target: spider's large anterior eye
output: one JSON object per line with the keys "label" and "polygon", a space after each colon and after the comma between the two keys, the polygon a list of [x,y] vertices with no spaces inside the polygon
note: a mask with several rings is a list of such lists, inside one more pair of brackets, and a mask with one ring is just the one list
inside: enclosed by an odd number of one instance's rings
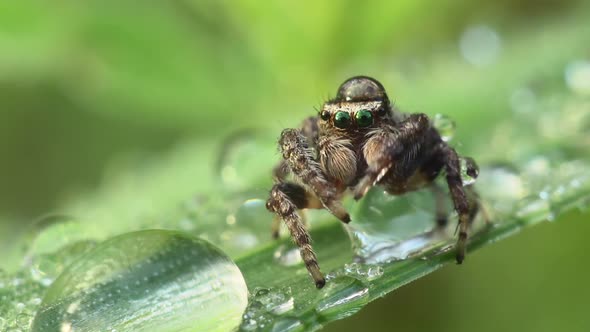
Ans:
{"label": "spider's large anterior eye", "polygon": [[340,111],[335,114],[334,121],[335,126],[339,128],[346,128],[350,126],[351,122],[351,118],[349,114],[349,113],[341,111]]}
{"label": "spider's large anterior eye", "polygon": [[367,127],[373,124],[373,115],[370,111],[363,109],[357,112],[356,111],[355,118],[357,123],[359,127]]}

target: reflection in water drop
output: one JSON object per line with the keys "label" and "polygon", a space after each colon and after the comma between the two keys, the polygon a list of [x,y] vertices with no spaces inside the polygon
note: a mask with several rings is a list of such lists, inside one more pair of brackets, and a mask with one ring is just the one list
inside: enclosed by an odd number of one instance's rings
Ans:
{"label": "reflection in water drop", "polygon": [[473,159],[465,157],[461,157],[460,161],[461,169],[461,175],[463,186],[473,185],[476,181],[479,173],[479,170]]}
{"label": "reflection in water drop", "polygon": [[65,327],[83,331],[132,330],[176,331],[187,328],[197,331],[228,330],[238,325],[247,303],[247,289],[243,277],[235,264],[217,249],[206,242],[185,236],[179,233],[166,231],[143,231],[123,235],[104,242],[72,264],[50,287],[33,322],[33,331],[59,330]]}
{"label": "reflection in water drop", "polygon": [[319,315],[329,319],[341,319],[349,316],[359,311],[364,305],[368,303],[369,297],[369,288],[357,279],[349,277],[339,277],[331,281],[322,291],[322,298],[318,303],[316,307],[316,311]]}
{"label": "reflection in water drop", "polygon": [[579,60],[571,63],[567,65],[565,72],[565,79],[568,86],[571,90],[577,93],[586,95],[590,95],[590,61],[586,60]]}
{"label": "reflection in water drop", "polygon": [[451,141],[455,134],[456,126],[455,122],[450,118],[444,115],[440,114],[436,114],[433,119],[433,125],[437,130],[441,136],[442,140],[446,142]]}
{"label": "reflection in water drop", "polygon": [[466,61],[471,64],[477,66],[484,66],[489,65],[495,62],[499,56],[501,51],[501,40],[497,33],[490,26],[483,25],[469,27],[465,30],[460,39],[459,46],[461,54]]}
{"label": "reflection in water drop", "polygon": [[[392,196],[377,189],[370,191],[352,212],[354,222],[345,226],[353,242],[353,248],[357,261],[365,263],[374,264],[404,259],[425,249],[440,240],[434,233],[428,233],[435,225],[434,209],[435,205],[434,198],[431,192],[425,190],[409,193],[402,196]],[[441,238],[445,236],[441,233]]]}

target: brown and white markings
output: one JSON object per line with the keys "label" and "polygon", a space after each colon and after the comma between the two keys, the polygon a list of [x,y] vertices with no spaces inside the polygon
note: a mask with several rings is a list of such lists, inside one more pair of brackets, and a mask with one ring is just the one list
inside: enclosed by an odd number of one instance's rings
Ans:
{"label": "brown and white markings", "polygon": [[[446,225],[447,218],[442,195],[443,191],[434,184],[435,178],[444,170],[452,201],[459,217],[456,259],[459,264],[464,260],[469,226],[476,215],[479,207],[472,188],[463,186],[461,175],[460,157],[455,150],[442,140],[439,133],[425,114],[403,114],[392,105],[381,83],[371,77],[359,76],[348,79],[341,85],[335,98],[325,103],[317,116],[306,119],[300,129],[284,129],[278,142],[283,159],[274,172],[275,183],[265,207],[285,223],[295,243],[299,246],[301,256],[317,287],[322,288],[326,283],[311,245],[311,237],[298,210],[313,208],[326,209],[344,223],[351,222],[350,217],[340,201],[349,188],[357,200],[362,198],[372,186],[380,185],[391,195],[398,195],[423,188],[430,188],[436,197],[436,223],[441,226]],[[472,158],[466,158],[468,175],[477,177],[478,169]],[[278,237],[276,222],[273,228],[273,236]]]}

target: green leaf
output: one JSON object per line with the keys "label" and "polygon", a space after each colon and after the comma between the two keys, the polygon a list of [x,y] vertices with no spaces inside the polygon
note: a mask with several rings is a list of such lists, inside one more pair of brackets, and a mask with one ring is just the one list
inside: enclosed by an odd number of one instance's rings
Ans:
{"label": "green leaf", "polygon": [[[244,276],[249,293],[249,302],[240,324],[240,330],[283,331],[313,330],[332,321],[352,315],[368,303],[453,261],[453,219],[446,232],[431,232],[434,222],[432,199],[426,191],[393,198],[374,190],[360,203],[345,202],[354,219],[349,227],[344,227],[325,211],[311,211],[309,215],[314,243],[322,269],[328,276],[328,283],[322,291],[315,288],[288,237],[272,242],[269,228],[273,217],[264,208],[272,165],[278,158],[275,145],[276,133],[258,132],[254,135],[246,133],[224,143],[211,139],[188,143],[155,161],[129,160],[107,177],[98,191],[64,205],[65,217],[44,219],[35,225],[18,249],[7,254],[0,275],[0,329],[29,329],[34,318],[36,324],[63,324],[64,312],[78,299],[89,299],[91,312],[77,317],[71,324],[85,324],[84,319],[91,318],[102,324],[117,313],[122,313],[119,327],[139,321],[144,297],[137,303],[100,301],[101,295],[108,297],[108,289],[122,278],[123,285],[140,277],[143,268],[150,272],[158,265],[173,262],[193,246],[213,252],[163,273],[141,290],[155,293],[172,289],[180,295],[191,291],[190,272],[213,259],[240,270],[220,273],[220,278],[238,272]],[[466,110],[456,120],[461,145],[457,144],[459,153],[472,156],[480,162],[481,174],[476,186],[494,224],[487,226],[481,218],[474,224],[466,264],[473,251],[538,223],[557,220],[564,212],[578,208],[586,209],[590,202],[590,176],[588,130],[590,124],[588,96],[576,89],[566,90],[561,78],[567,62],[580,55],[580,46],[568,39],[553,51],[542,52],[534,63],[550,63],[540,77],[549,81],[549,86],[536,87],[532,68],[519,68],[530,60],[520,52],[526,48],[561,41],[561,29],[556,29],[548,40],[524,42],[507,54],[508,58],[493,75],[492,84],[479,72],[470,73],[479,80],[464,87],[446,87],[448,78],[456,77],[457,69],[446,60],[440,62],[413,98],[427,90],[437,92],[421,105],[443,101],[438,107],[423,107],[450,114],[457,109]],[[232,302],[221,295],[219,299],[198,298],[186,309],[195,311],[179,319],[179,324],[201,311],[200,305],[221,315],[228,313]],[[499,82],[506,95],[492,104],[497,114],[482,116],[479,107],[492,107],[484,102],[487,91],[491,91]],[[145,314],[151,324],[163,331],[177,330],[172,321]],[[111,258],[111,247],[125,254],[131,261]],[[132,233],[143,229],[161,229],[153,233]],[[211,285],[212,294],[224,294],[217,286]],[[118,62],[127,59],[122,53],[112,57]],[[222,250],[211,249],[211,243]]]}

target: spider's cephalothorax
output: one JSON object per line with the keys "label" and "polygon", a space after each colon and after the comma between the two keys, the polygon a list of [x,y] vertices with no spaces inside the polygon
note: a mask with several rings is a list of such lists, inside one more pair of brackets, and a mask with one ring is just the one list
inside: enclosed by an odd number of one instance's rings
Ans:
{"label": "spider's cephalothorax", "polygon": [[[275,183],[267,203],[268,210],[276,214],[277,218],[273,226],[273,236],[278,237],[278,222],[282,219],[286,224],[317,287],[324,287],[325,281],[311,246],[311,239],[303,221],[297,210],[309,208],[325,208],[344,223],[350,222],[350,217],[339,201],[349,188],[357,200],[363,197],[372,186],[380,185],[389,193],[396,195],[423,188],[430,188],[436,197],[436,220],[439,226],[446,226],[447,214],[444,208],[444,192],[436,186],[434,179],[444,170],[454,207],[459,217],[459,233],[456,258],[459,264],[464,260],[468,228],[477,213],[479,206],[472,188],[463,186],[460,171],[460,160],[455,150],[444,142],[425,114],[407,114],[397,111],[390,102],[383,86],[372,77],[358,76],[349,79],[341,85],[335,98],[325,103],[317,116],[306,119],[300,129],[285,129],[281,135],[279,146],[283,159],[275,169]],[[477,166],[471,158],[467,158],[467,173],[477,177]],[[291,174],[293,182],[287,180]]]}

